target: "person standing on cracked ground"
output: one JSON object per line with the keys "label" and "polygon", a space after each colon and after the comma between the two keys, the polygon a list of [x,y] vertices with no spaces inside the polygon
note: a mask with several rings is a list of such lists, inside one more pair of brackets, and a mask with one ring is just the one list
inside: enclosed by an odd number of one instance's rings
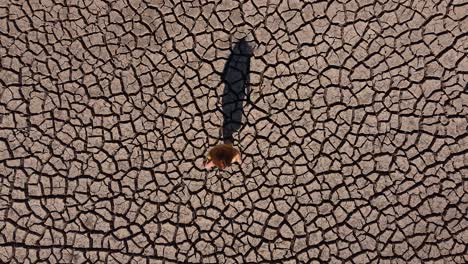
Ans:
{"label": "person standing on cracked ground", "polygon": [[241,163],[241,152],[233,147],[234,139],[233,134],[239,131],[242,125],[243,104],[248,93],[249,87],[250,59],[252,55],[252,49],[248,42],[243,38],[234,47],[230,56],[223,70],[222,79],[225,85],[222,101],[223,109],[223,115],[224,119],[222,131],[224,144],[220,144],[212,148],[209,152],[204,163],[204,167],[208,169],[215,167],[221,170],[229,166],[233,163]]}

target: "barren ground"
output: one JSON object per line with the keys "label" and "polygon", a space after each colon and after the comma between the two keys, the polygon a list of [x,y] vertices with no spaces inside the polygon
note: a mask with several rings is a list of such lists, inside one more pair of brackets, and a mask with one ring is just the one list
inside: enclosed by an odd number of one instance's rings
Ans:
{"label": "barren ground", "polygon": [[[143,1],[39,0],[23,1],[8,0],[0,2],[0,262],[9,263],[314,263],[468,263],[468,131],[468,4],[465,0],[437,1],[244,1]],[[250,65],[250,92],[243,102],[242,127],[234,135],[235,145],[243,151],[244,164],[221,172],[203,170],[202,160],[209,147],[219,143],[223,122],[222,99],[224,86],[220,76],[235,43],[243,37],[254,47]]]}

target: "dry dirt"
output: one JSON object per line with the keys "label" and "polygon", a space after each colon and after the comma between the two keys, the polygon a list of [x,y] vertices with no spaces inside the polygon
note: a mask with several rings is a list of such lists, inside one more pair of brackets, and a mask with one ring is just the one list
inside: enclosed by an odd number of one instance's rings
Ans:
{"label": "dry dirt", "polygon": [[[436,1],[274,1],[160,1],[39,0],[23,1],[8,0],[0,2],[0,263],[412,263],[468,263],[468,131],[468,3],[464,0]],[[243,99],[242,126],[234,135],[234,144],[243,152],[244,164],[221,172],[204,170],[202,164],[206,151],[220,141],[223,122],[223,71],[234,45],[243,37],[253,48],[249,71],[249,94]]]}

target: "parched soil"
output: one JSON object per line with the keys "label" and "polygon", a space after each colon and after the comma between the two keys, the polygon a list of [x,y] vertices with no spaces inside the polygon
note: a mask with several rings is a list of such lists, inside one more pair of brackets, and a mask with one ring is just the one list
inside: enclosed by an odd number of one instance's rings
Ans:
{"label": "parched soil", "polygon": [[[299,1],[257,0],[253,1],[89,0],[8,0],[0,2],[0,263],[468,263],[468,4],[465,0]],[[239,108],[232,136],[233,144],[241,150],[243,163],[221,171],[203,169],[204,156],[210,148],[221,142],[228,121],[226,92],[231,85],[245,90],[240,97],[230,96],[230,105]],[[244,40],[252,51],[243,61],[248,71],[231,80],[225,77],[235,46]]]}

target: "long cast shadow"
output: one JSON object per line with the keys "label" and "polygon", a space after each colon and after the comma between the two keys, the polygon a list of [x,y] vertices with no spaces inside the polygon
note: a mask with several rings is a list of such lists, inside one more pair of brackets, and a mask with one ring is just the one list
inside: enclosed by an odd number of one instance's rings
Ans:
{"label": "long cast shadow", "polygon": [[222,78],[225,85],[222,101],[224,121],[223,126],[223,140],[225,144],[233,144],[233,134],[239,131],[242,125],[243,104],[249,92],[249,86],[250,80],[249,76],[250,68],[250,59],[253,53],[253,49],[245,39],[241,39],[234,47],[231,54],[226,63],[223,71]]}

